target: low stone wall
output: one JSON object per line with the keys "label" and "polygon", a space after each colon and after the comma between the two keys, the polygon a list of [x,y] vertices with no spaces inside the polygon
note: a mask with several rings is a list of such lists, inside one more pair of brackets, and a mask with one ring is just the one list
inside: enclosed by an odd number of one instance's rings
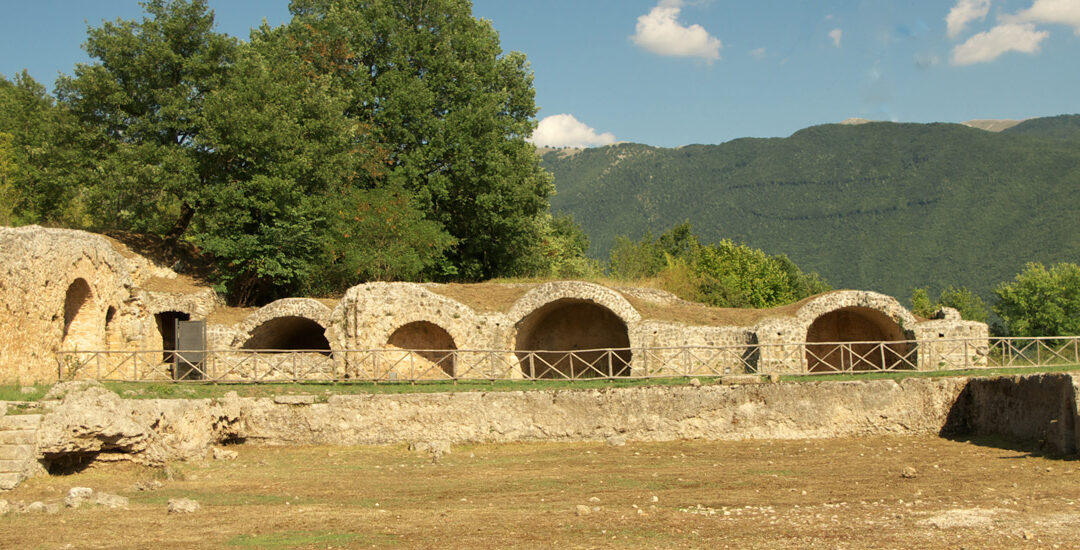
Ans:
{"label": "low stone wall", "polygon": [[912,378],[900,381],[886,380],[512,392],[471,392],[420,394],[337,395],[317,404],[314,396],[283,396],[279,398],[238,398],[235,393],[221,399],[160,400],[124,399],[93,382],[60,383],[41,407],[46,410],[39,427],[35,452],[44,465],[54,469],[95,460],[129,460],[154,465],[206,456],[209,446],[230,440],[276,445],[366,445],[438,440],[454,444],[532,441],[599,441],[614,437],[638,441],[830,438],[898,434],[997,435],[1031,451],[1075,454],[1080,436],[1077,401],[1080,377],[1059,374],[993,378]]}
{"label": "low stone wall", "polygon": [[1076,454],[1080,441],[1080,410],[1078,410],[1077,397],[1080,393],[1080,376],[1057,374],[971,379],[959,396],[942,430],[944,435],[985,435],[998,436],[1032,450],[1045,450],[1058,454]]}

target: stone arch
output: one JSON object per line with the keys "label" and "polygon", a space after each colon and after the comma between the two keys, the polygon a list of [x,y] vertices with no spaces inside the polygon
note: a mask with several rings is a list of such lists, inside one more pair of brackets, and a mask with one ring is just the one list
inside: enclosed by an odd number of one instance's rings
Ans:
{"label": "stone arch", "polygon": [[[867,291],[842,291],[826,294],[812,300],[801,308],[798,315],[806,344],[805,356],[807,372],[863,370],[880,370],[886,368],[912,368],[916,358],[908,357],[909,344],[904,341],[912,337],[911,327],[916,323],[916,318],[892,297]],[[897,342],[879,347],[875,342]],[[841,347],[836,343],[851,343]]]}
{"label": "stone arch", "polygon": [[591,302],[605,308],[615,314],[625,325],[631,325],[641,320],[641,315],[621,294],[609,288],[596,284],[578,281],[558,281],[540,285],[532,289],[514,303],[507,316],[518,325],[526,317],[547,304],[564,299],[570,299]]}
{"label": "stone arch", "polygon": [[[520,319],[516,326],[515,348],[524,376],[538,378],[589,377],[623,376],[630,373],[632,355],[630,349],[629,328],[627,322],[608,307],[587,299],[563,297],[545,303]],[[616,349],[611,353],[603,351],[586,351]],[[565,352],[576,352],[572,356]]]}
{"label": "stone arch", "polygon": [[75,278],[66,290],[63,311],[62,348],[70,350],[90,350],[100,346],[104,328],[97,326],[95,311],[95,298],[94,293],[85,278]]}
{"label": "stone arch", "polygon": [[401,327],[416,322],[428,322],[447,332],[459,350],[505,349],[509,347],[509,340],[502,342],[501,338],[508,330],[509,323],[503,315],[481,315],[461,302],[433,291],[420,284],[375,282],[354,286],[348,290],[333,313],[335,319],[340,320],[340,332],[346,349],[373,349],[386,345],[391,335]]}
{"label": "stone arch", "polygon": [[331,313],[330,308],[314,299],[300,298],[288,298],[273,302],[255,312],[240,324],[234,347],[263,350],[315,350],[328,353],[331,349],[327,331],[330,325]]}
{"label": "stone arch", "polygon": [[311,351],[330,352],[330,345],[323,327],[313,320],[297,316],[284,316],[271,319],[261,324],[252,331],[242,347],[246,349],[273,351]]}
{"label": "stone arch", "polygon": [[451,352],[457,349],[454,339],[446,329],[434,323],[427,321],[414,321],[398,327],[390,336],[387,341],[388,345],[405,350],[412,351],[437,367],[450,376],[454,376],[455,370],[455,356]]}

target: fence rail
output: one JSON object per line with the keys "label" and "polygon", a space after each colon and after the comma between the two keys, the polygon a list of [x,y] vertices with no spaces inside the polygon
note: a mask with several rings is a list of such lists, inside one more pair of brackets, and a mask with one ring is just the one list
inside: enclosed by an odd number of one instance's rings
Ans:
{"label": "fence rail", "polygon": [[1080,363],[1080,337],[947,339],[876,342],[824,342],[603,349],[567,351],[368,349],[362,350],[218,350],[58,351],[58,378],[62,379],[94,379],[108,381],[193,381],[216,382],[331,381],[387,382],[392,381],[544,379],[571,380],[596,379],[634,379],[742,374],[821,374],[928,370],[955,370],[1012,367],[1042,367]]}

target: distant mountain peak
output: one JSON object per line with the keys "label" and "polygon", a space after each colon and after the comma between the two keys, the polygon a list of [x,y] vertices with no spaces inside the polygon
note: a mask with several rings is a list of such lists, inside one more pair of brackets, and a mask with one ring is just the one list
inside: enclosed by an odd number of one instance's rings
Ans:
{"label": "distant mountain peak", "polygon": [[974,119],[960,123],[966,126],[993,132],[1000,132],[1020,124],[1024,120],[1008,119]]}
{"label": "distant mountain peak", "polygon": [[868,123],[875,122],[875,121],[863,118],[852,117],[854,118],[849,118],[837,123],[843,125],[859,125]]}

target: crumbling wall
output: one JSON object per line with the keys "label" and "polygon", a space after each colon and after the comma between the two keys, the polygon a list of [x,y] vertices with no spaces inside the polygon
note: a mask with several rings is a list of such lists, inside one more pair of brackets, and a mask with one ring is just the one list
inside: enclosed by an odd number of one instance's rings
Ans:
{"label": "crumbling wall", "polygon": [[[873,292],[837,290],[805,301],[795,309],[789,307],[763,313],[765,318],[754,326],[695,326],[643,317],[624,295],[663,306],[698,307],[661,292],[644,289],[616,289],[580,281],[557,281],[534,286],[504,310],[479,311],[421,285],[409,283],[368,283],[351,288],[338,303],[294,297],[268,305],[235,326],[208,325],[208,346],[215,350],[251,348],[268,332],[293,326],[282,319],[307,320],[322,328],[331,357],[311,357],[321,377],[354,369],[359,377],[408,376],[418,369],[439,378],[450,374],[476,377],[511,378],[522,376],[527,351],[576,351],[586,348],[662,348],[647,353],[619,352],[606,362],[604,354],[583,358],[567,372],[588,371],[595,358],[614,374],[683,375],[752,372],[805,372],[808,368],[805,343],[815,322],[848,310],[880,317],[892,329],[872,335],[939,340],[917,356],[918,369],[985,364],[986,346],[972,344],[963,350],[947,341],[959,337],[987,338],[987,325],[963,321],[952,316],[921,322],[892,298]],[[0,330],[19,337],[0,339],[0,380],[49,380],[79,374],[64,372],[56,360],[56,351],[162,350],[169,338],[154,316],[207,319],[220,304],[213,290],[190,285],[155,284],[177,276],[103,237],[82,231],[30,228],[0,228]],[[443,358],[412,355],[406,351],[430,344],[400,336],[402,328],[421,326],[449,337],[433,340],[458,350],[448,368]],[[129,355],[95,356],[95,366],[104,373],[130,359]],[[380,361],[368,355],[337,351],[384,349],[401,353],[399,361]],[[143,353],[138,362],[148,373],[168,372],[163,353],[160,362]],[[687,347],[729,347],[691,357],[680,348]],[[273,370],[289,377],[284,366]],[[399,366],[409,363],[408,374]]]}
{"label": "crumbling wall", "polygon": [[[171,273],[130,252],[123,253],[102,236],[80,231],[27,226],[16,228],[0,227],[0,333],[7,335],[0,339],[0,381],[32,382],[56,379],[58,374],[56,352],[62,349],[73,350],[103,349],[108,345],[122,346],[142,339],[146,336],[145,312],[141,304],[133,298],[133,290],[142,280]],[[66,306],[74,307],[74,311],[66,311]]]}
{"label": "crumbling wall", "polygon": [[1068,374],[1035,374],[1022,376],[970,379],[964,386],[941,431],[944,436],[997,436],[1018,444],[1023,448],[1032,451],[1046,451],[1057,454],[1076,454],[1080,441],[1080,412],[1077,399],[1080,394],[1080,376]]}

